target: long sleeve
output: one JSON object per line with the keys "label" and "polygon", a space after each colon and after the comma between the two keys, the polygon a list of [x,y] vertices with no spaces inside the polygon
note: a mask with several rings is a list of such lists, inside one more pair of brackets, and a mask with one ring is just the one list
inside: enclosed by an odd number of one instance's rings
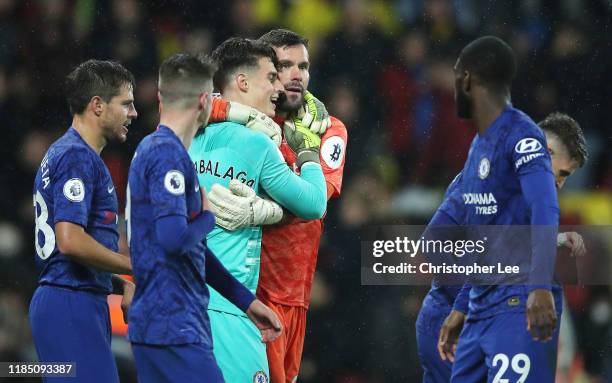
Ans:
{"label": "long sleeve", "polygon": [[234,277],[233,277],[221,263],[211,250],[207,246],[205,256],[206,280],[208,284],[241,310],[246,312],[251,303],[256,299],[252,292],[243,285]]}

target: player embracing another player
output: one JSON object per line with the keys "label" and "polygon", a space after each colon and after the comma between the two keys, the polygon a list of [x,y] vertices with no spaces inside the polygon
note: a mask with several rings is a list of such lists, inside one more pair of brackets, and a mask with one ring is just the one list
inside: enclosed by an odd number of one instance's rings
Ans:
{"label": "player embracing another player", "polygon": [[[257,290],[257,296],[277,313],[283,324],[284,330],[279,339],[266,345],[271,381],[280,383],[296,381],[299,371],[304,342],[307,314],[320,241],[323,230],[323,219],[306,220],[295,217],[285,211],[282,221],[264,222],[261,252],[261,268]],[[275,29],[257,39],[272,46],[278,59],[278,75],[283,87],[283,95],[277,103],[275,121],[282,125],[285,135],[280,149],[287,164],[298,172],[300,162],[298,151],[292,147],[290,134],[297,129],[308,128],[322,138],[318,155],[325,179],[327,199],[339,197],[341,190],[347,143],[347,131],[343,123],[334,117],[330,118],[322,103],[307,91],[310,78],[310,66],[308,50],[308,40],[294,32],[284,29]],[[234,229],[247,227],[251,223],[244,217],[261,215],[262,209],[235,190],[225,190],[215,189],[209,195],[212,209],[220,220],[227,222],[227,226]],[[230,215],[227,205],[235,206]]]}
{"label": "player embracing another player", "polygon": [[[318,219],[324,215],[326,204],[326,188],[319,157],[320,138],[302,125],[288,131],[286,137],[297,156],[296,166],[300,171],[299,177],[286,164],[275,142],[262,133],[233,122],[223,122],[210,125],[198,132],[189,150],[201,183],[210,191],[208,196],[217,219],[217,226],[207,237],[209,246],[233,275],[252,291],[256,291],[260,273],[261,225],[275,223],[283,217],[281,205],[297,216],[307,219]],[[277,58],[273,48],[264,42],[242,38],[231,38],[219,45],[212,54],[218,69],[214,81],[224,100],[257,109],[270,117],[274,116],[276,105],[282,86],[278,79]],[[267,382],[269,376],[265,345],[261,344],[257,331],[234,305],[212,290],[208,310],[213,332],[215,355],[228,382]],[[276,202],[264,199],[264,193]]]}

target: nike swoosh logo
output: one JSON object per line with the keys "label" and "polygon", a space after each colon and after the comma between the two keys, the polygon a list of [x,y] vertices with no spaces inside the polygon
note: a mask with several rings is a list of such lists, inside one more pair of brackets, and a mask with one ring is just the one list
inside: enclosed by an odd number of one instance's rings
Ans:
{"label": "nike swoosh logo", "polygon": [[109,186],[107,190],[109,194],[113,192],[114,190],[114,186],[110,187]]}

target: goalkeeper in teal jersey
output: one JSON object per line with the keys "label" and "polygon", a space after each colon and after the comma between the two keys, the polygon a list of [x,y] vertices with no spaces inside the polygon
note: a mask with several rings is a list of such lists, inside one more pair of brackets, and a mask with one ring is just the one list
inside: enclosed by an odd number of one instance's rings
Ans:
{"label": "goalkeeper in teal jersey", "polygon": [[[220,193],[229,192],[220,185],[249,197],[253,213],[249,219],[250,226],[230,232],[225,222],[219,221],[207,238],[208,245],[227,269],[242,283],[254,293],[257,287],[262,234],[261,225],[278,222],[283,214],[281,206],[251,193],[249,187],[258,194],[265,193],[293,214],[303,219],[320,219],[326,210],[326,185],[319,161],[320,137],[299,125],[293,129],[286,128],[285,137],[298,156],[297,165],[301,172],[299,177],[287,166],[276,144],[264,134],[233,122],[224,122],[210,125],[197,134],[189,150],[190,156],[194,162],[200,183],[206,190]],[[270,116],[274,116],[276,99],[283,96],[276,68],[277,61],[273,48],[264,43],[242,38],[233,38],[224,42],[213,52],[212,57],[218,67],[214,80],[215,87],[227,101],[237,102],[256,109]],[[260,339],[260,333],[244,313],[211,288],[208,310],[213,336],[213,348],[215,356],[227,382],[268,382],[268,367],[265,346]],[[230,211],[238,206],[229,205],[222,207]]]}

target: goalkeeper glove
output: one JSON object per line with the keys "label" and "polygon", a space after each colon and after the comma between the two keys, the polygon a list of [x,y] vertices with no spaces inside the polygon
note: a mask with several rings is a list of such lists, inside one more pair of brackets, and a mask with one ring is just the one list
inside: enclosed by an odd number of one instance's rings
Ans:
{"label": "goalkeeper glove", "polygon": [[320,163],[319,150],[320,150],[321,140],[319,136],[303,126],[300,119],[297,118],[293,119],[289,119],[284,122],[284,135],[287,143],[297,156],[296,164],[299,169],[306,162],[314,162],[318,164]]}
{"label": "goalkeeper glove", "polygon": [[282,140],[282,133],[280,127],[268,116],[254,108],[232,101],[226,101],[218,97],[214,97],[211,115],[209,119],[209,123],[216,122],[229,121],[241,124],[255,131],[261,132],[273,140],[278,147]]}
{"label": "goalkeeper glove", "polygon": [[301,121],[303,126],[310,129],[313,133],[321,135],[331,126],[331,120],[328,112],[324,104],[308,91],[305,91],[304,96],[304,104],[298,112],[298,117],[301,117]]}
{"label": "goalkeeper glove", "polygon": [[217,225],[231,231],[250,226],[270,225],[279,222],[283,216],[283,212],[282,207],[275,202],[257,196],[254,190],[238,180],[232,179],[228,189],[218,184],[214,184],[207,196],[210,204],[210,208],[215,216]]}

